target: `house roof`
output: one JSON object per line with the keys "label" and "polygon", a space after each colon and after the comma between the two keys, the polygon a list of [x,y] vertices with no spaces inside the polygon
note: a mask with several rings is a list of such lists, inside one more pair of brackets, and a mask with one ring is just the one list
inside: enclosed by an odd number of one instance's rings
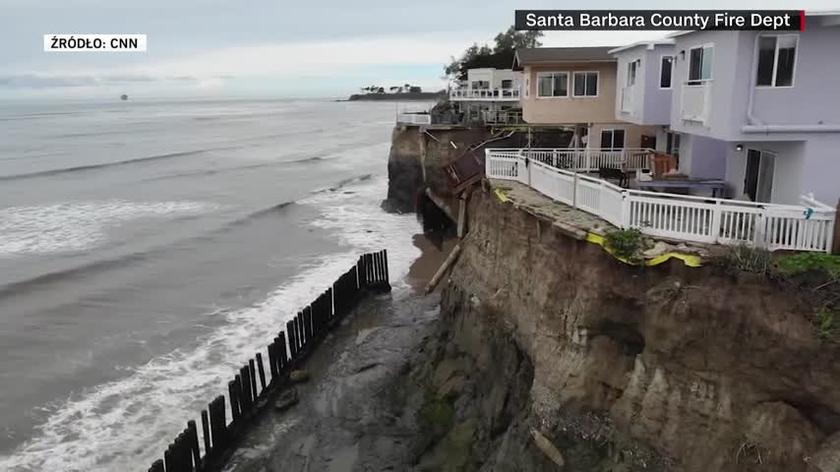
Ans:
{"label": "house roof", "polygon": [[514,58],[513,70],[520,70],[522,66],[529,65],[548,64],[572,62],[614,62],[617,60],[608,52],[614,48],[613,46],[608,47],[566,47],[517,49]]}
{"label": "house roof", "polygon": [[674,39],[662,39],[660,40],[653,40],[641,41],[618,47],[609,51],[610,54],[614,54],[623,51],[639,47],[644,47],[647,49],[652,50],[658,46],[664,46],[676,44]]}
{"label": "house roof", "polygon": [[[805,17],[814,17],[820,19],[823,26],[836,26],[840,25],[840,10],[816,10],[812,11],[805,11]],[[666,36],[668,38],[675,38],[698,32],[698,30],[687,30],[683,31],[678,31],[671,33]],[[807,20],[806,22],[806,31],[807,29]]]}

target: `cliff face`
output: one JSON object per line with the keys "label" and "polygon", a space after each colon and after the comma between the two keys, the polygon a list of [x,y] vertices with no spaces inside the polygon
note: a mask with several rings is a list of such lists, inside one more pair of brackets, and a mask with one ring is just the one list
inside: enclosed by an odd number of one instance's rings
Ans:
{"label": "cliff face", "polygon": [[446,199],[453,197],[443,167],[469,152],[482,159],[485,147],[526,147],[529,139],[534,146],[549,147],[566,147],[571,137],[570,133],[553,130],[544,131],[537,130],[530,133],[478,128],[445,127],[422,129],[416,126],[396,126],[392,133],[392,141],[388,163],[389,185],[387,197],[382,206],[388,211],[409,212],[415,210],[418,193],[422,193],[428,187],[439,197]]}
{"label": "cliff face", "polygon": [[[504,408],[492,406],[475,420],[488,439],[470,452],[474,462],[488,470],[506,470],[504,459],[516,450],[539,470],[547,455],[534,452],[538,439],[529,430],[542,434],[564,457],[569,470],[616,470],[671,469],[698,471],[721,470],[839,470],[840,390],[838,348],[817,338],[810,320],[813,310],[805,293],[795,293],[760,276],[733,276],[716,267],[689,269],[678,263],[642,269],[624,265],[594,245],[568,237],[533,216],[497,201],[491,194],[476,189],[468,204],[469,233],[462,243],[462,253],[443,289],[441,335],[424,379],[440,393],[480,409],[493,402],[494,395],[505,396]],[[471,385],[467,390],[450,391],[447,385]],[[473,418],[467,413],[452,422],[458,425]],[[465,384],[452,370],[474,380]]]}

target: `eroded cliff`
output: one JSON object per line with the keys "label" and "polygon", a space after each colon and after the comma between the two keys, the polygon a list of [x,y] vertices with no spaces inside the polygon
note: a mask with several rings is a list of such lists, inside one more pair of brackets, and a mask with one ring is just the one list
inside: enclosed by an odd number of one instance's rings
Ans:
{"label": "eroded cliff", "polygon": [[[817,337],[813,324],[814,307],[807,294],[758,275],[732,273],[714,265],[691,269],[677,262],[654,267],[632,267],[615,260],[596,245],[577,240],[532,215],[500,202],[488,190],[474,190],[468,204],[469,228],[459,259],[442,289],[442,324],[424,380],[442,396],[481,412],[471,416],[465,406],[449,423],[484,433],[484,442],[476,436],[469,454],[473,466],[493,470],[548,470],[546,448],[535,454],[541,436],[564,457],[566,470],[838,470],[840,415],[840,370],[837,345]],[[504,406],[489,407],[497,396],[505,396]],[[454,426],[439,437],[458,435]]]}

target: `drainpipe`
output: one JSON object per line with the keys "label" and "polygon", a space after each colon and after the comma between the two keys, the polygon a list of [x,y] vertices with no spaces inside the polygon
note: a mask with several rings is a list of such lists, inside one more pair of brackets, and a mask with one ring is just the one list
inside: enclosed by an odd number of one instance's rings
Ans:
{"label": "drainpipe", "polygon": [[746,134],[753,133],[772,133],[795,132],[811,133],[828,132],[840,132],[840,124],[809,124],[805,125],[801,124],[759,124],[759,120],[754,116],[754,98],[756,86],[756,74],[759,49],[758,46],[761,35],[757,33],[754,40],[753,56],[751,61],[750,76],[750,83],[746,115],[747,124],[742,127],[741,131]]}

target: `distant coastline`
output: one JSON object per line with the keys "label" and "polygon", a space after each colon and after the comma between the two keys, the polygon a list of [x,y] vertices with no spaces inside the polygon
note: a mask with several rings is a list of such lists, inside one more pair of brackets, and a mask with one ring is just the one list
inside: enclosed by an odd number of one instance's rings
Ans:
{"label": "distant coastline", "polygon": [[395,101],[418,100],[435,100],[444,97],[447,93],[443,90],[436,92],[415,92],[393,93],[377,93],[355,94],[351,95],[346,101]]}

